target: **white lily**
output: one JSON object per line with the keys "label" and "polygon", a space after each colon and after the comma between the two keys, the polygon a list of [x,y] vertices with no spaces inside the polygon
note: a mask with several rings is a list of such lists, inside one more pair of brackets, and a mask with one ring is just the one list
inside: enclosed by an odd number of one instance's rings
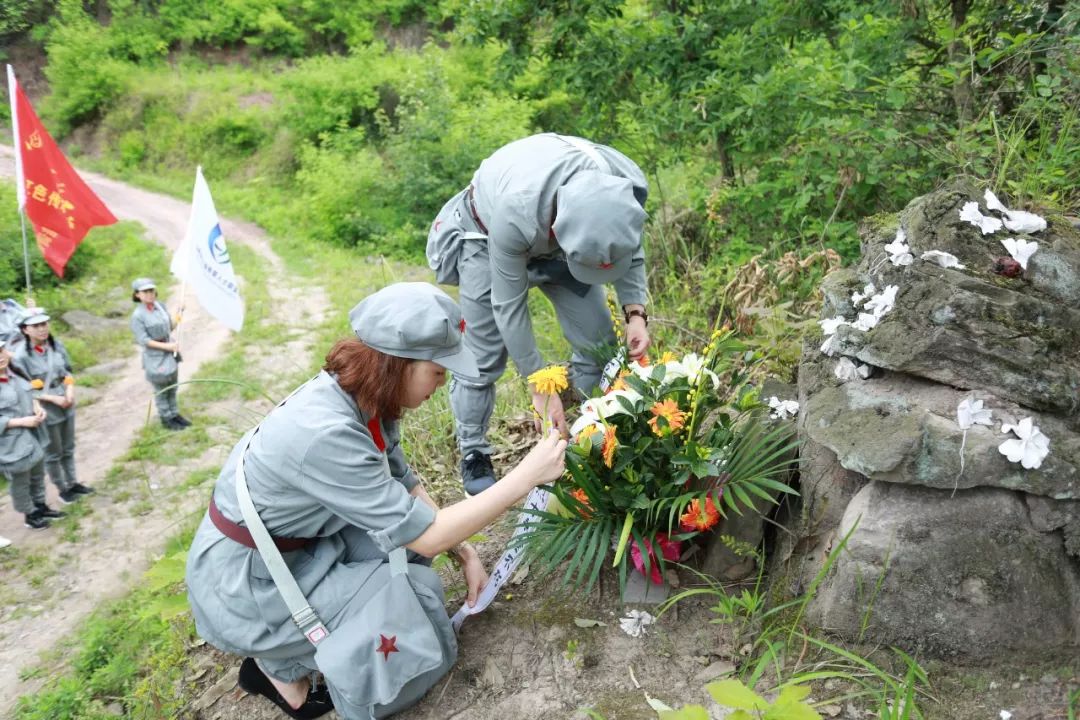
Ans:
{"label": "white lily", "polygon": [[1004,222],[1005,227],[1011,231],[1025,234],[1045,230],[1047,226],[1045,219],[1036,214],[1025,211],[1007,209],[990,190],[986,190],[984,197],[988,209],[996,210],[1006,215]]}
{"label": "white lily", "polygon": [[825,336],[831,336],[836,332],[837,328],[843,325],[850,325],[851,323],[842,316],[837,316],[837,317],[819,320],[818,323],[820,325]]}
{"label": "white lily", "polygon": [[996,218],[982,215],[979,209],[978,203],[973,201],[964,204],[962,208],[959,212],[960,219],[966,221],[979,228],[983,235],[990,234],[1001,229],[1003,225],[1002,221]]}
{"label": "white lily", "polygon": [[651,379],[655,367],[651,365],[642,366],[639,362],[635,361],[627,365],[632,373],[643,380],[647,381]]}
{"label": "white lily", "polygon": [[640,637],[646,632],[646,628],[655,622],[656,618],[647,612],[638,610],[630,610],[627,616],[619,620],[620,628],[627,634],[635,638]]}
{"label": "white lily", "polygon": [[781,400],[775,396],[771,396],[768,402],[768,406],[774,411],[770,414],[770,418],[785,420],[798,414],[799,410],[799,405],[797,401],[789,400]]}
{"label": "white lily", "polygon": [[686,377],[696,384],[701,385],[706,378],[710,379],[713,389],[718,389],[719,385],[719,378],[714,372],[705,367],[705,358],[694,353],[690,353],[685,356],[674,370],[678,373],[671,378],[680,377]]}
{"label": "white lily", "polygon": [[631,414],[624,407],[618,398],[623,397],[634,404],[643,396],[629,388],[621,390],[615,390],[596,398],[591,398],[582,405],[583,413],[589,413],[598,417],[605,419],[617,414]]}
{"label": "white lily", "polygon": [[872,313],[860,313],[856,321],[851,326],[857,329],[866,332],[876,327],[880,320],[880,317]]}
{"label": "white lily", "polygon": [[[880,319],[894,307],[896,296],[899,289],[898,285],[888,285],[884,289],[867,300],[864,305],[864,309],[872,312],[875,317]],[[860,314],[860,319],[862,318],[862,314]]]}
{"label": "white lily", "polygon": [[957,407],[957,421],[960,428],[965,431],[970,428],[975,424],[988,426],[992,424],[992,411],[989,409],[983,409],[983,401],[969,397],[962,401]]}
{"label": "white lily", "polygon": [[885,250],[889,255],[889,259],[891,263],[897,266],[902,266],[911,265],[913,261],[913,256],[906,241],[906,234],[902,228],[899,228],[893,241],[885,246]]}
{"label": "white lily", "polygon": [[839,337],[834,334],[826,337],[826,339],[820,347],[820,351],[831,358],[839,349]]}
{"label": "white lily", "polygon": [[569,430],[571,437],[575,437],[587,428],[593,425],[600,426],[601,422],[599,415],[593,412],[593,408],[586,403],[582,408],[582,413],[578,418],[571,426]]}
{"label": "white lily", "polygon": [[1020,264],[1023,269],[1027,270],[1027,262],[1038,249],[1038,242],[1034,241],[1029,241],[1022,238],[1006,238],[1000,241],[1012,257]]}
{"label": "white lily", "polygon": [[927,261],[935,263],[943,268],[948,268],[965,269],[965,265],[961,264],[956,256],[943,251],[932,250],[922,253],[920,258]]}
{"label": "white lily", "polygon": [[1011,462],[1018,462],[1026,469],[1038,469],[1048,454],[1050,441],[1033,423],[1033,419],[1028,417],[1015,424],[1002,424],[1002,433],[1014,432],[1017,438],[1007,440],[1000,445],[998,449]]}
{"label": "white lily", "polygon": [[847,382],[858,379],[857,364],[848,357],[841,357],[834,368],[834,373],[835,377],[843,382]]}
{"label": "white lily", "polygon": [[851,299],[853,304],[857,306],[873,294],[876,290],[874,283],[867,283],[861,292],[858,291],[852,294]]}

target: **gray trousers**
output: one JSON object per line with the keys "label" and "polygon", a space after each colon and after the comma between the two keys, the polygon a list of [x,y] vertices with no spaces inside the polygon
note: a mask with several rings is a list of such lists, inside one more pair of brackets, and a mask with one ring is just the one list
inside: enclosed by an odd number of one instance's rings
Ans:
{"label": "gray trousers", "polygon": [[46,426],[48,437],[48,444],[45,450],[45,466],[50,480],[61,491],[65,491],[71,488],[77,481],[75,469],[75,413],[68,413],[68,417],[64,421]]}
{"label": "gray trousers", "polygon": [[28,469],[15,471],[5,471],[9,484],[14,510],[25,515],[34,512],[36,505],[45,504],[45,490],[44,486],[45,474],[43,461],[40,461]]}
{"label": "gray trousers", "polygon": [[154,401],[160,417],[163,421],[176,417],[179,413],[177,402],[177,389],[178,373],[168,376],[155,376],[149,380],[154,389]]}
{"label": "gray trousers", "polygon": [[[456,646],[450,647],[437,631],[443,645],[443,664],[406,684],[392,703],[371,708],[358,706],[350,702],[332,685],[328,684],[337,714],[344,720],[369,720],[386,717],[412,706],[423,697],[423,690],[434,678],[443,677],[457,660]],[[260,655],[257,659],[258,666],[268,675],[286,682],[293,682],[311,674],[318,669],[314,660],[314,647],[304,639],[292,645],[279,648],[271,655]],[[323,618],[328,630],[332,633],[355,615],[363,613],[367,602],[391,580],[389,563],[383,563],[368,579],[336,616],[328,620]],[[442,603],[443,587],[437,573],[430,568],[431,559],[408,551],[408,574],[414,585],[424,585],[435,593]],[[359,562],[385,556],[363,532],[347,528],[342,531],[348,550],[344,562]],[[441,618],[432,618],[433,623],[445,625],[452,636],[445,610],[441,603],[438,608],[428,611],[441,613]]]}
{"label": "gray trousers", "polygon": [[[495,320],[491,301],[491,270],[486,240],[466,240],[459,263],[460,283],[460,304],[467,328],[465,344],[475,355],[480,375],[476,378],[453,377],[449,390],[457,440],[463,457],[474,450],[489,454],[494,452],[486,437],[495,402],[495,383],[505,370],[508,354]],[[576,389],[586,395],[599,384],[603,368],[616,342],[603,286],[588,286],[584,296],[530,268],[530,287],[538,287],[554,306],[562,333],[571,346],[570,379]]]}

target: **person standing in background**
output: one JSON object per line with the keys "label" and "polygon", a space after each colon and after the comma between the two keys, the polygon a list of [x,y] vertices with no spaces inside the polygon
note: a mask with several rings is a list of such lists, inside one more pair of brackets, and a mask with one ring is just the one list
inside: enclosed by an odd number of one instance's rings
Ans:
{"label": "person standing in background", "polygon": [[24,515],[26,526],[32,529],[43,529],[49,527],[51,518],[61,517],[65,514],[46,506],[44,488],[44,440],[40,428],[46,419],[46,413],[32,396],[30,383],[11,366],[12,356],[4,341],[0,341],[0,471],[8,477],[14,509]]}
{"label": "person standing in background", "polygon": [[133,295],[132,300],[137,304],[131,318],[131,328],[137,342],[143,349],[143,366],[146,377],[154,389],[154,400],[163,426],[170,430],[181,430],[191,425],[190,421],[180,415],[177,404],[178,363],[180,359],[178,343],[172,338],[171,332],[179,321],[179,317],[171,317],[163,303],[157,299],[156,286],[151,278],[138,278],[132,282]]}
{"label": "person standing in background", "polygon": [[57,488],[62,502],[71,504],[85,495],[92,494],[95,490],[78,482],[75,469],[75,383],[69,354],[63,344],[52,335],[49,324],[50,318],[42,308],[30,308],[19,322],[19,328],[26,340],[15,350],[12,365],[29,379],[35,397],[46,412],[45,428],[48,439],[45,449],[45,465],[49,478]]}

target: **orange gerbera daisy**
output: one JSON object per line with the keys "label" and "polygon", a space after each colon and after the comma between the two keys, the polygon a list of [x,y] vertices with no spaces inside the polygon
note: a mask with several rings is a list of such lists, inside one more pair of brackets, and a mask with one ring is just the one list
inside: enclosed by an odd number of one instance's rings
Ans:
{"label": "orange gerbera daisy", "polygon": [[683,427],[687,416],[686,412],[679,410],[678,405],[675,400],[669,399],[654,404],[650,409],[654,417],[649,420],[649,424],[656,435],[663,435],[665,431],[658,426],[658,420],[662,417],[667,421],[667,430],[674,431]]}
{"label": "orange gerbera daisy", "polygon": [[591,508],[588,498],[584,490],[580,488],[576,488],[569,494],[585,507],[581,510],[581,517],[586,520],[591,517],[591,513],[585,511],[585,508]]}
{"label": "orange gerbera daisy", "polygon": [[637,361],[641,367],[648,367],[651,362],[647,354],[643,354]]}
{"label": "orange gerbera daisy", "polygon": [[691,501],[686,511],[680,518],[682,529],[686,531],[704,531],[710,529],[719,522],[721,516],[713,501],[711,496],[706,496],[703,508],[698,498]]}
{"label": "orange gerbera daisy", "polygon": [[619,446],[615,436],[615,430],[614,426],[608,426],[605,431],[601,451],[604,463],[610,469],[613,465],[615,449]]}

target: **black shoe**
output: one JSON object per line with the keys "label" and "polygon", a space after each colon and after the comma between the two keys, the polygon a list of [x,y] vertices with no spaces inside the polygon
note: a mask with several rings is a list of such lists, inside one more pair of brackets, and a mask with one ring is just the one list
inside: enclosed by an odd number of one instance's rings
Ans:
{"label": "black shoe", "polygon": [[25,515],[24,523],[26,527],[36,530],[48,528],[51,525],[49,519],[43,517],[39,511],[36,510]]}
{"label": "black shoe", "polygon": [[177,431],[185,429],[186,426],[178,422],[174,416],[170,418],[161,418],[162,425],[167,429],[173,431]]}
{"label": "black shoe", "polygon": [[313,687],[309,690],[306,701],[298,708],[294,709],[284,699],[252,658],[246,658],[239,667],[238,684],[246,693],[263,695],[289,716],[298,720],[308,720],[319,717],[331,711],[334,707],[328,689],[325,685],[317,689]]}
{"label": "black shoe", "polygon": [[70,504],[76,502],[82,498],[81,494],[74,490],[74,488],[70,488],[60,492],[59,497],[63,504]]}
{"label": "black shoe", "polygon": [[174,417],[175,422],[179,424],[184,427],[189,427],[192,425],[191,421],[179,414]]}
{"label": "black shoe", "polygon": [[96,491],[92,488],[84,485],[80,483],[76,482],[72,486],[68,491],[73,492],[78,495],[87,495],[94,494]]}
{"label": "black shoe", "polygon": [[492,463],[489,455],[476,451],[467,454],[461,462],[461,473],[465,494],[470,497],[476,495],[493,486],[496,480]]}
{"label": "black shoe", "polygon": [[43,503],[39,504],[35,503],[35,512],[38,516],[49,519],[57,519],[67,516],[64,512],[50,508],[48,505]]}

